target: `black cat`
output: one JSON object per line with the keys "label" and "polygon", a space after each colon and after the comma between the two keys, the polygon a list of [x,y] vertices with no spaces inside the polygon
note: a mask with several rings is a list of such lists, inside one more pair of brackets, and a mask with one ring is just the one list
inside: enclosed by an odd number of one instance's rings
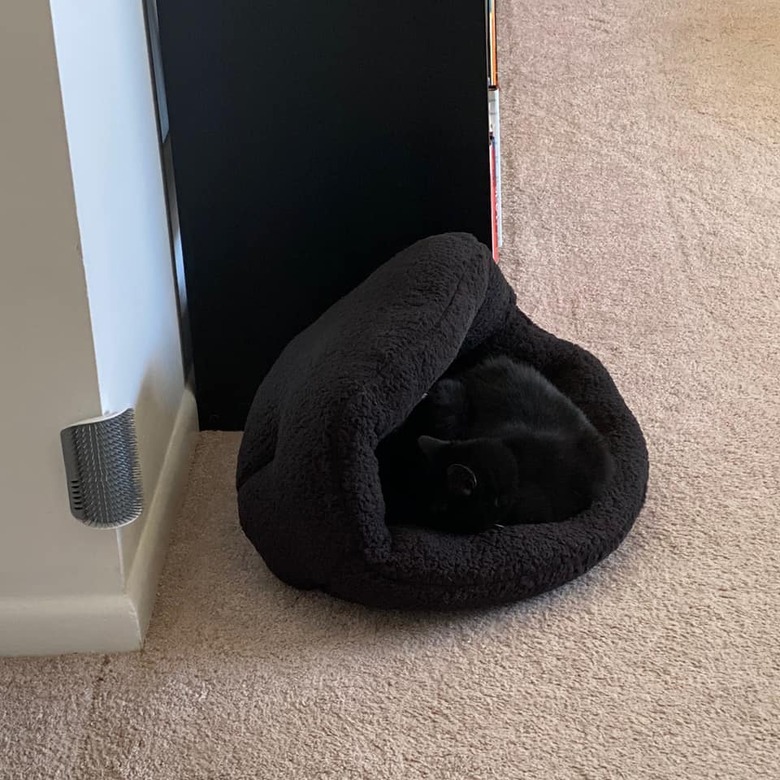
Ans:
{"label": "black cat", "polygon": [[588,507],[601,492],[612,474],[612,460],[604,441],[581,410],[531,366],[504,356],[486,359],[462,373],[440,379],[404,423],[380,445],[378,454],[389,522],[418,524],[450,532],[473,533],[498,525],[555,522],[571,517]]}

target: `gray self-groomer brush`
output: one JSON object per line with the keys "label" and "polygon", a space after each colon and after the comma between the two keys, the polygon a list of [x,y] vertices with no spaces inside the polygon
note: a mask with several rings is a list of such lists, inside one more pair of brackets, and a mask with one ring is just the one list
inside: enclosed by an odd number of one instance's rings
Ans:
{"label": "gray self-groomer brush", "polygon": [[133,408],[123,412],[77,423],[62,430],[61,439],[68,485],[71,513],[89,527],[114,528],[125,525],[137,519],[143,511],[143,494]]}

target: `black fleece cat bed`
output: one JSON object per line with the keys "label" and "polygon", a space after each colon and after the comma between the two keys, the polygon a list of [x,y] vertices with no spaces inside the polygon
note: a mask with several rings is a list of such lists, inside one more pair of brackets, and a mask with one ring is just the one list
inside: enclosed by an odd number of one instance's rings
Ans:
{"label": "black fleece cat bed", "polygon": [[[614,551],[628,533],[644,502],[648,475],[648,458],[643,434],[604,366],[586,350],[543,331],[516,308],[514,293],[485,247],[467,234],[446,234],[421,241],[392,258],[289,343],[258,390],[247,421],[238,460],[238,502],[242,528],[273,573],[288,584],[305,589],[319,589],[343,599],[377,607],[423,609],[469,608],[500,604],[535,596],[576,578]],[[436,380],[455,362],[504,353],[530,363],[582,409],[607,441],[616,465],[606,492],[587,510],[564,522],[500,527],[472,535],[451,535],[413,527],[387,525],[376,453],[378,442],[403,421]]]}

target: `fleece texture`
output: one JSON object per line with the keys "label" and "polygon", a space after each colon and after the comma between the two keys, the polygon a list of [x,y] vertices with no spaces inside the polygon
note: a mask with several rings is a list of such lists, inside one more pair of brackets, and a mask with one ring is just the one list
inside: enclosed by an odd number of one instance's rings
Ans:
{"label": "fleece texture", "polygon": [[[289,344],[259,389],[248,418],[238,460],[238,502],[242,528],[270,568],[281,580],[300,588],[317,588],[341,598],[375,607],[437,609],[485,607],[535,596],[581,575],[615,549],[629,531],[644,502],[648,475],[647,449],[640,427],[602,364],[590,352],[539,329],[516,307],[514,293],[485,247],[469,234],[447,234],[420,241],[388,261]],[[453,362],[501,352],[530,362],[583,409],[607,440],[618,467],[609,490],[589,510],[563,523],[512,526],[460,537],[412,527],[387,527],[376,453],[378,442],[405,419],[422,396]]]}

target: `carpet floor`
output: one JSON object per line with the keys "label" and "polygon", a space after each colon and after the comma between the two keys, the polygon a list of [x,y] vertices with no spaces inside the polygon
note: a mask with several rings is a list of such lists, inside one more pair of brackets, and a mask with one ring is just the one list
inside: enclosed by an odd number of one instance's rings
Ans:
{"label": "carpet floor", "polygon": [[780,777],[779,533],[780,467],[780,4],[775,0],[547,0],[499,2],[502,94],[505,244],[501,261],[527,312],[545,327],[587,346],[604,360],[644,427],[653,459],[648,503],[633,532],[616,553],[579,581],[531,602],[480,614],[423,617],[376,613],[312,593],[297,593],[274,580],[238,529],[233,484],[238,435],[202,433],[145,649],[137,654],[0,661],[0,776],[3,780],[70,779],[412,778],[755,780]]}

